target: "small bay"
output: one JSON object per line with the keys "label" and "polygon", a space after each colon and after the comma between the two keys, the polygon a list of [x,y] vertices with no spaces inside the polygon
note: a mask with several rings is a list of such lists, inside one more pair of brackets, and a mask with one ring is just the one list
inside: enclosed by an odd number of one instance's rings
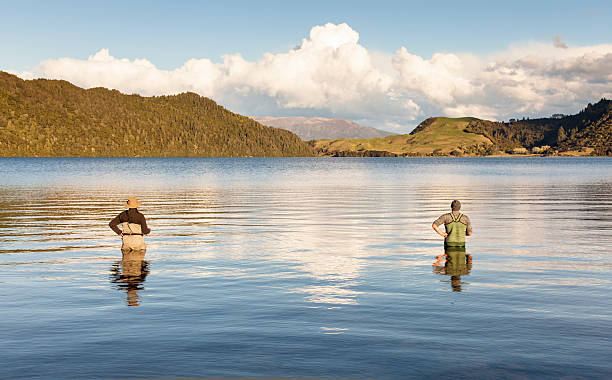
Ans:
{"label": "small bay", "polygon": [[[406,379],[411,378],[557,378],[562,377],[607,378],[612,372],[612,288],[610,250],[612,246],[612,158],[0,158],[0,362],[0,378],[66,378],[285,377]],[[444,253],[443,244],[430,225],[455,199],[459,199],[475,230],[466,247],[472,263],[453,278],[436,264],[436,257]],[[146,239],[148,252],[133,265],[122,260],[121,241],[107,226],[129,196],[137,196],[152,232]]]}

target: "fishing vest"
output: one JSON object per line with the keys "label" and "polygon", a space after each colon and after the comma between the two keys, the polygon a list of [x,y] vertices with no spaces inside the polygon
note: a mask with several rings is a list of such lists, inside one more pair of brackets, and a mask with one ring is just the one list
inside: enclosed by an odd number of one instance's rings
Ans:
{"label": "fishing vest", "polygon": [[452,212],[450,214],[452,221],[444,226],[448,235],[445,239],[445,246],[465,246],[465,238],[467,229],[467,225],[459,221],[461,220],[462,214],[458,214],[456,218]]}
{"label": "fishing vest", "polygon": [[123,243],[122,248],[124,250],[142,250],[146,249],[146,248],[142,232],[141,225],[133,223],[126,222],[122,222],[122,232],[123,234],[122,239]]}

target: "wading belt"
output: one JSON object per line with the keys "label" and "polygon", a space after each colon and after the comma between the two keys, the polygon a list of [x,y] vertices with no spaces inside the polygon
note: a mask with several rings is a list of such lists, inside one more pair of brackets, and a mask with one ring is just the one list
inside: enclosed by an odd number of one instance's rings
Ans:
{"label": "wading belt", "polygon": [[[143,235],[140,224],[135,223],[131,223],[128,221],[124,222],[122,222],[123,228],[123,235],[125,236],[129,236],[134,235],[141,236]],[[134,224],[134,227],[130,226]],[[136,232],[140,230],[142,232]]]}

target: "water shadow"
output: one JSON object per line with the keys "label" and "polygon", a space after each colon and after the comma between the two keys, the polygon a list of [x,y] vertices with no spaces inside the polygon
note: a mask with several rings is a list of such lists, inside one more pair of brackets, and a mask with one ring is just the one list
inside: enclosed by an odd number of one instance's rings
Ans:
{"label": "water shadow", "polygon": [[111,266],[110,273],[110,279],[111,283],[116,284],[117,288],[125,291],[127,296],[126,300],[127,306],[139,306],[141,302],[139,295],[139,291],[144,289],[143,284],[149,272],[149,263],[144,259],[146,250],[122,250],[122,260],[115,263]]}
{"label": "water shadow", "polygon": [[433,265],[433,272],[441,275],[450,276],[451,289],[456,292],[461,292],[463,283],[461,280],[461,275],[469,275],[472,267],[472,256],[466,253],[465,247],[445,247],[444,254],[436,257],[436,261]]}

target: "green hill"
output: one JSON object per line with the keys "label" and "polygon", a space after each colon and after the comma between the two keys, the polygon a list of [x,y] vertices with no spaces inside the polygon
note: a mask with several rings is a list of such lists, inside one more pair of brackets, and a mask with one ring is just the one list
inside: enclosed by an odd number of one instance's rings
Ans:
{"label": "green hill", "polygon": [[23,80],[13,75],[0,71],[0,156],[314,156],[312,148],[291,132],[262,125],[252,119],[230,112],[209,99],[192,93],[186,93],[174,96],[143,97],[136,95],[126,95],[114,90],[99,88],[84,90],[65,81],[47,80]]}
{"label": "green hill", "polygon": [[427,119],[408,135],[400,135],[371,139],[352,139],[318,140],[309,142],[319,155],[340,156],[393,156],[462,155],[522,154],[571,155],[612,155],[612,101],[604,99],[595,104],[590,104],[578,114],[553,118],[527,119],[505,123],[474,118],[456,118],[436,117]]}
{"label": "green hill", "polygon": [[507,123],[481,120],[472,122],[467,126],[466,131],[481,134],[494,142],[497,149],[504,151],[516,149],[532,149],[543,146],[551,146],[551,151],[576,155],[584,154],[605,155],[612,155],[612,101],[603,99],[595,104],[590,104],[577,114],[556,118],[546,118],[519,120]]}
{"label": "green hill", "polygon": [[317,140],[309,142],[320,155],[341,156],[409,156],[487,154],[493,153],[490,147],[493,145],[490,139],[482,135],[465,131],[468,124],[479,119],[473,118],[456,118],[434,117],[423,121],[411,134],[390,136],[384,138],[364,139],[351,139]]}

